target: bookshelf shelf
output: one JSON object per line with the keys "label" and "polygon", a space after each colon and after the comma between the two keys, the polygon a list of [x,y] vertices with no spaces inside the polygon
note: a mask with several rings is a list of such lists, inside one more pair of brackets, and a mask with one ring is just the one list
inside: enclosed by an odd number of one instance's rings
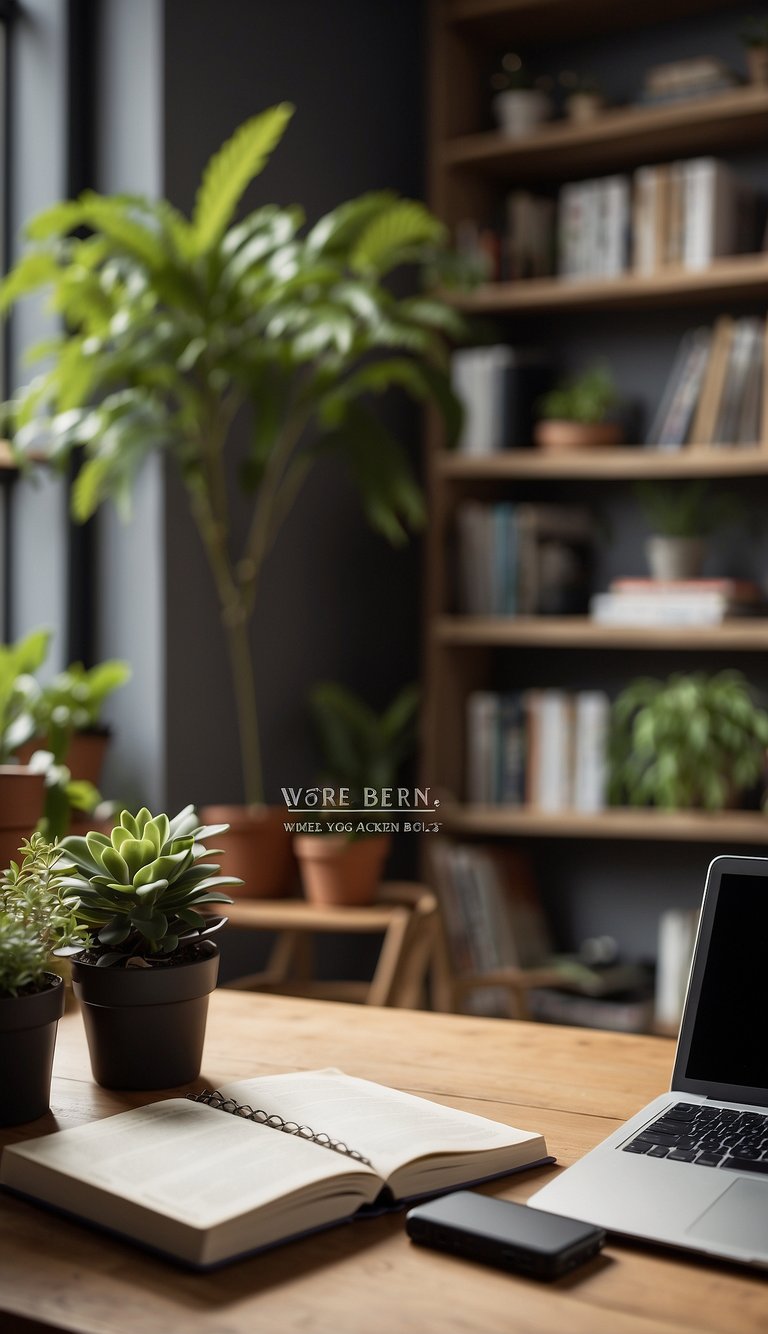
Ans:
{"label": "bookshelf shelf", "polygon": [[582,125],[560,120],[542,126],[533,136],[515,140],[496,132],[467,135],[446,141],[441,154],[444,167],[459,167],[498,173],[508,182],[571,178],[592,171],[606,171],[698,152],[737,151],[768,138],[768,88],[744,87],[699,99],[660,106],[628,107],[605,111],[592,122]]}
{"label": "bookshelf shelf", "polygon": [[716,8],[723,0],[644,0],[643,4],[618,4],[613,0],[449,0],[446,9],[446,18],[450,24],[484,40],[506,41],[512,38],[531,40],[547,39],[555,29],[559,37],[591,36],[595,29],[605,31],[649,25],[661,21],[682,18]]}
{"label": "bookshelf shelf", "polygon": [[607,480],[715,477],[731,478],[768,475],[768,447],[703,447],[687,446],[677,451],[628,446],[617,449],[599,449],[560,455],[548,455],[537,449],[513,450],[480,456],[444,452],[437,457],[436,468],[442,478],[457,481],[502,481],[506,479],[577,480]]}
{"label": "bookshelf shelf", "polygon": [[576,839],[628,839],[712,843],[724,848],[729,844],[754,845],[768,843],[768,818],[759,812],[671,812],[641,809],[617,808],[594,814],[575,812],[544,812],[537,809],[454,805],[443,809],[442,820],[450,833],[470,835]]}
{"label": "bookshelf shelf", "polygon": [[437,619],[434,630],[436,640],[440,645],[462,647],[530,647],[560,649],[711,650],[767,651],[768,647],[768,618],[734,620],[715,627],[641,626],[633,627],[598,624],[585,617],[506,617],[444,616]]}
{"label": "bookshelf shelf", "polygon": [[663,308],[672,300],[692,305],[709,302],[757,301],[768,297],[768,254],[750,254],[719,259],[701,272],[670,266],[650,275],[626,274],[616,278],[592,279],[571,279],[551,278],[481,285],[469,292],[450,293],[449,298],[457,308],[468,313],[535,313],[560,310],[609,309],[631,309],[645,306]]}

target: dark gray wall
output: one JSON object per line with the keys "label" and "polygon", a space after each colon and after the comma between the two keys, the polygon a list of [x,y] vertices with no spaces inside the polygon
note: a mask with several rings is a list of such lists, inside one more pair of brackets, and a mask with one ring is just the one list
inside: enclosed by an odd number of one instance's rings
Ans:
{"label": "dark gray wall", "polygon": [[[408,194],[422,194],[423,56],[422,4],[417,0],[289,0],[255,5],[244,0],[165,0],[165,189],[174,203],[189,209],[204,161],[242,120],[277,101],[291,100],[298,109],[283,142],[246,201],[250,207],[268,201],[303,204],[310,220],[350,196],[371,188],[391,187]],[[418,547],[396,553],[367,529],[348,481],[331,463],[314,471],[269,560],[253,628],[268,796],[277,799],[281,785],[314,781],[318,764],[308,735],[303,700],[317,679],[341,679],[380,706],[418,672]],[[242,794],[230,683],[210,577],[177,480],[169,477],[166,495],[167,567],[167,756],[169,801],[240,801]],[[418,419],[406,411],[396,419],[403,439],[417,445]],[[237,525],[241,535],[247,511],[241,506]]]}

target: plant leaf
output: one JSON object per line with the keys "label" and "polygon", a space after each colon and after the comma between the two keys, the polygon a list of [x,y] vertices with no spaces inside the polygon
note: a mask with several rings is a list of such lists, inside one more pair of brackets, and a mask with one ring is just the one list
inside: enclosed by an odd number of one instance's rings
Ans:
{"label": "plant leaf", "polygon": [[238,128],[234,134],[211,158],[205,170],[196,198],[192,222],[194,231],[195,252],[199,254],[206,252],[219,240],[232,218],[244,191],[254,177],[260,172],[272,150],[280,140],[295,108],[290,103],[281,103],[250,119]]}

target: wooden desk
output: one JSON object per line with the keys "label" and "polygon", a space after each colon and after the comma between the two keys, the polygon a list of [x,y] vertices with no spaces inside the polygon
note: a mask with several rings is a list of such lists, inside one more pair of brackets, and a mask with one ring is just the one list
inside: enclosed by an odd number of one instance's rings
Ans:
{"label": "wooden desk", "polygon": [[[9,1334],[30,1328],[12,1318],[19,1314],[77,1334],[318,1334],[645,1334],[763,1334],[768,1328],[768,1287],[765,1280],[741,1271],[684,1259],[669,1252],[614,1245],[583,1271],[553,1285],[544,1285],[410,1246],[400,1214],[337,1228],[208,1275],[188,1274],[126,1245],[10,1197],[0,1196],[0,1331]],[[673,1048],[668,1040],[449,1015],[406,1012],[219,991],[212,999],[203,1083],[211,1087],[230,1078],[335,1064],[352,1074],[384,1082],[507,1122],[542,1130],[561,1163],[569,1164],[667,1085]],[[90,1080],[80,1017],[75,1013],[62,1020],[55,1069],[52,1114],[30,1127],[2,1133],[1,1143],[81,1122],[151,1098],[102,1092]],[[557,1169],[535,1170],[486,1187],[488,1192],[523,1201]]]}

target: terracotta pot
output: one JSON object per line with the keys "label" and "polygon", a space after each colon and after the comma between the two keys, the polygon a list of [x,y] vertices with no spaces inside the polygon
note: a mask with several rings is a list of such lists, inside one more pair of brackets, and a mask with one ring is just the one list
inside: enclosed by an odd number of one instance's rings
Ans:
{"label": "terracotta pot", "polygon": [[294,837],[294,847],[299,864],[305,896],[310,900],[320,904],[353,905],[373,902],[392,840],[387,833],[351,840],[342,834],[326,835],[302,835]]}
{"label": "terracotta pot", "polygon": [[[98,788],[100,787],[102,770],[111,734],[107,731],[94,731],[74,733],[65,761],[70,770],[73,779],[88,781]],[[18,758],[22,764],[27,764],[34,751],[47,748],[47,738],[43,736],[31,740],[18,749]]]}
{"label": "terracotta pot", "polygon": [[536,424],[534,435],[535,442],[538,447],[549,452],[558,453],[587,450],[594,448],[619,445],[623,439],[623,432],[621,424],[616,422],[605,422],[592,424],[556,419],[544,419]]}
{"label": "terracotta pot", "polygon": [[27,767],[19,765],[1,765],[0,770],[0,870],[6,868],[17,856],[19,846],[24,838],[29,838],[42,814],[44,801],[44,775],[30,772]]}
{"label": "terracotta pot", "polygon": [[219,962],[218,946],[206,940],[200,958],[190,963],[149,969],[100,967],[73,957],[71,964],[74,994],[81,1003],[94,1080],[105,1088],[138,1090],[178,1087],[198,1077],[201,1066],[209,996],[216,986]]}
{"label": "terracotta pot", "polygon": [[214,846],[222,848],[223,854],[219,860],[224,874],[236,876],[244,881],[243,886],[226,890],[232,897],[279,898],[291,893],[295,879],[295,868],[290,835],[285,828],[286,811],[281,807],[256,807],[213,805],[200,808],[200,819],[203,824],[227,823],[231,827],[226,834],[216,836]]}
{"label": "terracotta pot", "polygon": [[16,1125],[36,1119],[49,1110],[52,1065],[58,1021],[64,1010],[65,987],[60,976],[48,972],[46,989],[30,995],[0,997],[0,1126]]}

